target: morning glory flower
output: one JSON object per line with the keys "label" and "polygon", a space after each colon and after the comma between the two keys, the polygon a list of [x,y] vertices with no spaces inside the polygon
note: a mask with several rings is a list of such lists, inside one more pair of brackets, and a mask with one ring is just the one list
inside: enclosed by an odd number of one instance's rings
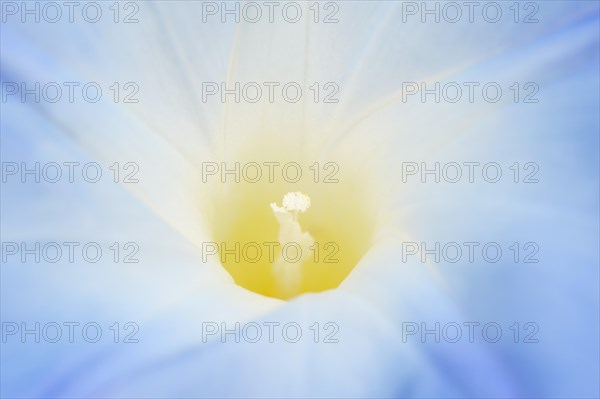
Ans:
{"label": "morning glory flower", "polygon": [[288,2],[284,3],[156,1],[78,4],[2,2],[1,68],[2,92],[2,396],[15,397],[597,397],[598,353],[598,4],[594,2],[486,2],[476,4],[424,2]]}

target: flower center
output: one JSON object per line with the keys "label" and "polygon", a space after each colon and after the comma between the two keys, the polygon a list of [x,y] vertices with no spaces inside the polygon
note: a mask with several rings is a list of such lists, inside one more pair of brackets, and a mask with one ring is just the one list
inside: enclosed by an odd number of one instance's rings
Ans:
{"label": "flower center", "polygon": [[[294,160],[277,146],[271,152],[264,146],[236,159],[246,159],[247,162],[219,162],[219,171],[227,170],[227,174],[217,173],[210,189],[212,196],[209,215],[214,242],[218,248],[218,259],[239,286],[263,295],[283,299],[289,299],[305,292],[316,292],[336,288],[349,274],[370,247],[375,224],[375,210],[366,179],[362,177],[359,167],[339,160],[328,162]],[[293,170],[285,170],[286,165],[294,165]],[[260,166],[262,178],[258,179],[257,171]],[[300,170],[303,177],[297,177]]]}

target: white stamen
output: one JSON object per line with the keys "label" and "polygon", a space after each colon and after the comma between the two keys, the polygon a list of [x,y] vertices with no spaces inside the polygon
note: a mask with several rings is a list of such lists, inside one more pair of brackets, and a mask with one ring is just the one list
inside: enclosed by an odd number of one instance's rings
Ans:
{"label": "white stamen", "polygon": [[291,192],[284,195],[283,200],[283,206],[286,210],[291,211],[296,211],[305,212],[310,206],[310,198],[306,195],[300,192]]}
{"label": "white stamen", "polygon": [[293,192],[286,194],[283,198],[283,207],[279,207],[276,203],[271,203],[270,205],[280,226],[278,240],[282,247],[292,242],[301,248],[301,255],[300,259],[293,262],[288,261],[280,255],[275,261],[273,265],[274,271],[279,281],[281,292],[290,296],[296,294],[300,287],[302,279],[302,263],[310,257],[310,248],[315,242],[311,235],[307,232],[303,232],[301,227],[297,219],[298,212],[305,212],[310,206],[310,198],[306,195],[300,192]]}

